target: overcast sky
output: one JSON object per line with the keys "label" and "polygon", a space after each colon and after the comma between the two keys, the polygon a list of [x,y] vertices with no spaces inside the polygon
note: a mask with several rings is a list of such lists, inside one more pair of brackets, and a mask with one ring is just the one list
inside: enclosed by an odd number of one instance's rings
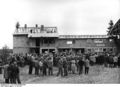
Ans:
{"label": "overcast sky", "polygon": [[111,20],[112,19],[115,23],[120,17],[120,4],[119,0],[0,0],[0,48],[2,48],[5,44],[10,47],[8,48],[13,48],[13,35],[12,35],[15,29],[15,25],[17,21],[19,21],[21,26],[25,26],[23,25],[26,24],[29,26],[35,26],[35,24],[47,26],[57,26],[60,35],[61,34],[72,34],[76,35],[85,34],[106,34],[106,32],[108,25],[109,20]]}

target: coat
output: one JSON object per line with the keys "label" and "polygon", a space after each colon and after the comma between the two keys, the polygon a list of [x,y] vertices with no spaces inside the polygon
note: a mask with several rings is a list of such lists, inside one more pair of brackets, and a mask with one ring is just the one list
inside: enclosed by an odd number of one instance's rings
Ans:
{"label": "coat", "polygon": [[87,58],[85,61],[85,67],[89,67],[90,65],[89,64],[89,60]]}
{"label": "coat", "polygon": [[9,74],[8,69],[9,65],[5,65],[4,68],[4,78],[7,79],[9,78]]}

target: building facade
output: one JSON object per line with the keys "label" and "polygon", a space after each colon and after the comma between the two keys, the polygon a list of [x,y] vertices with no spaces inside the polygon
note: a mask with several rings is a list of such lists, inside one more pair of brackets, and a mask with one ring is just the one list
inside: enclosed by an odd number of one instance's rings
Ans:
{"label": "building facade", "polygon": [[116,48],[114,42],[109,40],[107,35],[59,35],[57,29],[57,27],[44,27],[44,25],[39,26],[41,27],[36,26],[34,27],[26,27],[28,26],[22,27],[17,27],[13,35],[13,53],[24,53],[22,54],[29,53],[44,53],[45,51],[52,52],[57,52],[66,51],[71,51],[71,50],[77,53],[78,52],[84,53],[93,52],[115,52],[116,50]]}

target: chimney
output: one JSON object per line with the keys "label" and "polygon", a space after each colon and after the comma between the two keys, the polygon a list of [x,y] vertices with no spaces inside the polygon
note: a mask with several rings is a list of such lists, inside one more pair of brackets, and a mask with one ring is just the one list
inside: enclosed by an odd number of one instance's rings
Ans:
{"label": "chimney", "polygon": [[41,25],[41,31],[44,31],[44,25]]}
{"label": "chimney", "polygon": [[27,28],[27,24],[26,25],[25,23],[24,28]]}

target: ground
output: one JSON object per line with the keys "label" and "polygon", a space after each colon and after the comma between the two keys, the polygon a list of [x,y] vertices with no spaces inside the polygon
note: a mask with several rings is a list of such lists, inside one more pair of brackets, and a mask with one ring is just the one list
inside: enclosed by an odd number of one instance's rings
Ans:
{"label": "ground", "polygon": [[[106,68],[102,66],[99,66],[95,65],[97,66],[92,66],[90,67],[90,71],[88,75],[82,74],[83,75],[74,74],[70,74],[66,77],[56,76],[57,70],[58,69],[54,68],[54,76],[37,76],[33,74],[32,75],[28,75],[28,66],[24,67],[25,68],[20,68],[20,78],[22,83],[25,84],[35,84],[33,83],[41,84],[48,83],[46,84],[51,83],[49,84],[54,83],[56,84],[57,82],[58,84],[61,83],[71,84],[70,83],[76,84],[83,83],[81,84],[87,83],[94,84],[92,83],[101,84],[105,83],[106,84],[111,83],[115,84],[116,83],[120,83],[119,75],[119,71],[120,69],[118,68]],[[0,83],[4,83],[3,75],[1,73],[0,78]]]}

